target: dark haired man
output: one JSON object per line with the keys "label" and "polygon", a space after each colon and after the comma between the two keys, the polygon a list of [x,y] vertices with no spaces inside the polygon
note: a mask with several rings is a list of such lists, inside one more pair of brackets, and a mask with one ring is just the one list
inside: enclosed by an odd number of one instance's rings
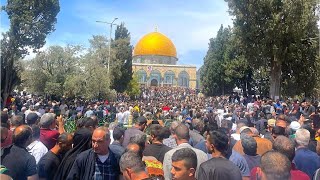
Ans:
{"label": "dark haired man", "polygon": [[35,124],[31,126],[32,128],[33,134],[32,139],[33,141],[28,145],[26,149],[27,149],[30,154],[35,157],[37,165],[41,158],[41,157],[45,155],[48,151],[47,147],[39,140],[40,136],[40,128],[36,125]]}
{"label": "dark haired man", "polygon": [[119,156],[120,156],[124,153],[125,149],[121,144],[122,144],[124,135],[124,130],[118,127],[116,127],[113,131],[112,135],[114,140],[110,146],[109,146],[112,151]]}
{"label": "dark haired man", "polygon": [[255,167],[260,166],[261,158],[261,156],[257,154],[257,145],[256,140],[252,137],[246,134],[242,134],[244,135],[241,135],[241,143],[243,147],[244,154],[243,156],[248,164],[250,171]]}
{"label": "dark haired man", "polygon": [[38,170],[39,178],[49,180],[53,179],[54,176],[61,162],[62,158],[66,152],[72,148],[72,142],[73,138],[71,134],[67,133],[63,133],[58,137],[56,145],[41,158],[38,164]]}
{"label": "dark haired man", "polygon": [[287,180],[291,179],[291,176],[290,171],[291,167],[289,159],[284,155],[283,154],[276,151],[268,151],[268,152],[264,154],[261,158],[261,168],[258,168],[257,174],[260,180],[269,180],[271,179],[274,180]]}
{"label": "dark haired man", "polygon": [[131,138],[132,137],[137,134],[144,134],[143,132],[147,124],[147,120],[144,116],[140,116],[137,120],[137,121],[134,125],[134,126],[126,130],[124,134],[124,140],[122,144],[122,145],[124,148],[128,145]]}
{"label": "dark haired man", "polygon": [[4,149],[3,148],[3,152],[1,156],[1,164],[5,166],[6,168],[10,170],[8,175],[14,179],[31,180],[38,179],[36,162],[34,157],[27,152],[26,148],[30,143],[32,140],[32,130],[30,126],[24,125],[20,125],[22,126],[17,127],[14,132],[13,135],[13,145],[10,146]]}
{"label": "dark haired man", "polygon": [[219,131],[211,131],[207,136],[207,144],[208,152],[211,153],[212,157],[211,159],[201,164],[199,170],[198,175],[198,179],[204,180],[215,179],[226,179],[241,180],[242,178],[241,172],[240,172],[239,168],[226,158],[228,147],[229,139],[227,135],[223,132]]}
{"label": "dark haired man", "polygon": [[184,148],[177,150],[172,156],[172,167],[171,171],[172,177],[173,180],[195,180],[195,174],[197,166],[197,156],[195,152],[192,149],[188,148]]}
{"label": "dark haired man", "polygon": [[149,177],[147,172],[145,170],[145,166],[141,159],[141,157],[137,154],[133,152],[126,152],[121,156],[120,163],[120,169],[122,173],[125,180],[137,180],[146,179]]}
{"label": "dark haired man", "polygon": [[163,142],[164,130],[162,126],[155,124],[156,125],[151,125],[150,131],[151,139],[152,144],[148,145],[143,152],[144,156],[152,156],[154,157],[162,163],[163,163],[163,161],[165,153],[172,149],[173,148],[171,148],[167,146],[162,143]]}

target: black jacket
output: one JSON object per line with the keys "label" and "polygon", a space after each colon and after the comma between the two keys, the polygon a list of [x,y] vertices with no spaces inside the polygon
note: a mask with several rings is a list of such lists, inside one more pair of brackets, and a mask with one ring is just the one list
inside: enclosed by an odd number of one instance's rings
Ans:
{"label": "black jacket", "polygon": [[[67,177],[67,180],[89,180],[94,178],[95,168],[95,164],[97,156],[93,151],[94,150],[90,149],[86,151],[85,151],[78,155]],[[109,149],[109,158],[111,158],[112,165],[116,170],[119,175],[120,175],[120,171],[119,164],[120,157],[114,153]]]}

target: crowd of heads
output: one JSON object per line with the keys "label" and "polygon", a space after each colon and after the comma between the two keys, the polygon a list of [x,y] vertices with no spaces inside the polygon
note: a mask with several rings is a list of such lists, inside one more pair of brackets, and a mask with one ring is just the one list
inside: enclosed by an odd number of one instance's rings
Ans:
{"label": "crowd of heads", "polygon": [[[198,174],[201,163],[205,163],[194,148],[208,154],[208,159],[223,158],[233,163],[243,177],[254,177],[264,179],[290,179],[294,170],[292,163],[302,175],[312,178],[316,174],[316,170],[320,167],[320,116],[317,102],[305,99],[300,102],[292,99],[280,100],[275,101],[254,96],[244,97],[234,94],[230,96],[206,97],[201,93],[187,88],[159,87],[141,88],[141,95],[132,100],[124,94],[119,93],[116,101],[100,100],[87,101],[79,99],[69,99],[51,100],[38,96],[15,95],[10,105],[2,109],[1,118],[1,146],[8,147],[14,146],[29,149],[31,144],[41,142],[47,150],[62,157],[51,179],[71,179],[82,175],[75,167],[75,163],[85,162],[91,164],[88,173],[95,172],[90,168],[96,168],[97,164],[91,162],[97,160],[87,153],[90,163],[78,157],[91,150],[99,158],[98,163],[108,163],[115,168],[110,176],[120,175],[127,179],[167,179],[167,173],[171,179],[193,179],[204,176]],[[307,155],[302,150],[312,153],[314,162],[306,162],[302,159]],[[66,132],[65,125],[69,122],[74,122],[74,128],[72,132]],[[114,153],[115,162],[105,161],[104,157],[108,157]],[[244,165],[232,159],[236,156],[240,159],[244,159]],[[168,157],[170,157],[170,171],[165,170],[167,165]],[[156,148],[160,144],[157,150],[158,154],[152,155],[152,148]],[[178,148],[184,144],[189,144],[189,148]],[[153,167],[163,167],[151,173]],[[149,166],[150,162],[159,164]],[[48,163],[43,160],[38,163]],[[95,177],[102,176],[96,173]],[[206,169],[201,171],[206,174]],[[162,145],[166,147],[164,152]]]}

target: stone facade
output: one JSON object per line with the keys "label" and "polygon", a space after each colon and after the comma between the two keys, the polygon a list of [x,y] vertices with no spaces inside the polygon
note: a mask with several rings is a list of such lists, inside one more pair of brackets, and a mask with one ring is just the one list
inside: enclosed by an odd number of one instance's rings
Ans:
{"label": "stone facade", "polygon": [[196,74],[196,66],[182,65],[159,64],[134,63],[133,62],[132,68],[133,72],[138,75],[139,81],[140,84],[146,86],[172,86],[174,87],[179,86],[192,88],[196,88],[197,77]]}

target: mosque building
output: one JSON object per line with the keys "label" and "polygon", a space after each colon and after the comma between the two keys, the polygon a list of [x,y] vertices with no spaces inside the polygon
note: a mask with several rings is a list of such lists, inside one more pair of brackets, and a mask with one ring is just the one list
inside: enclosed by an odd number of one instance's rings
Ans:
{"label": "mosque building", "polygon": [[132,67],[133,73],[137,75],[139,82],[141,86],[162,86],[183,87],[196,88],[196,83],[197,79],[196,74],[196,66],[188,65],[177,65],[178,58],[175,46],[169,38],[163,34],[156,31],[145,35],[138,42],[134,48],[133,55],[133,60]]}

